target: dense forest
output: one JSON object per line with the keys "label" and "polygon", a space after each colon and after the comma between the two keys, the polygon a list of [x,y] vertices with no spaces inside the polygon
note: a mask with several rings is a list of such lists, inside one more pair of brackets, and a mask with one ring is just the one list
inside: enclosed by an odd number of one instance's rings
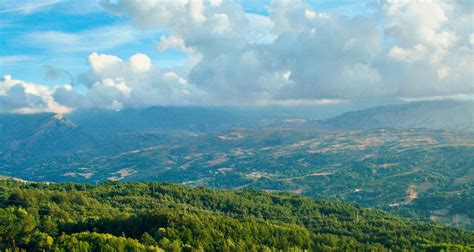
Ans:
{"label": "dense forest", "polygon": [[[186,185],[228,189],[248,188],[277,191],[287,191],[315,198],[346,201],[370,208],[376,208],[416,220],[428,221],[463,229],[474,230],[474,137],[474,131],[450,129],[416,128],[379,128],[365,127],[333,128],[331,124],[342,125],[385,119],[377,126],[387,126],[400,116],[407,116],[402,122],[419,122],[420,109],[431,116],[440,108],[446,113],[458,103],[414,103],[403,107],[393,106],[372,109],[364,112],[349,113],[330,121],[317,121],[287,116],[300,114],[247,113],[233,111],[198,108],[153,108],[142,110],[79,112],[64,116],[49,114],[24,115],[0,114],[0,155],[0,175],[40,182],[100,183],[110,180],[119,181],[157,181],[179,183]],[[462,104],[463,108],[474,107]]]}
{"label": "dense forest", "polygon": [[337,201],[319,200],[288,193],[272,193],[254,190],[221,190],[186,186],[168,183],[132,183],[108,182],[97,185],[57,183],[30,183],[3,179],[0,183],[0,249],[5,251],[26,250],[70,251],[259,251],[290,250],[294,251],[369,250],[382,251],[408,249],[432,251],[462,251],[474,249],[474,232],[414,221],[378,210],[365,209],[351,204]]}

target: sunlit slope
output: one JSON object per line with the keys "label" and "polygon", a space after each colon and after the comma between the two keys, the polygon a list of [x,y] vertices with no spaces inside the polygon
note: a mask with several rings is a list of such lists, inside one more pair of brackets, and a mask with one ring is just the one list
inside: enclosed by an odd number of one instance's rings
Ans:
{"label": "sunlit slope", "polygon": [[0,244],[2,248],[24,248],[32,250],[51,249],[94,251],[113,248],[140,251],[195,249],[210,251],[234,250],[243,251],[268,249],[275,250],[312,250],[321,251],[331,249],[360,250],[398,250],[402,248],[425,250],[444,248],[470,250],[474,241],[473,233],[450,228],[412,221],[376,210],[367,210],[347,203],[317,200],[291,194],[276,194],[250,190],[223,191],[159,183],[107,183],[96,186],[84,184],[62,184],[22,183],[4,180],[0,184]]}

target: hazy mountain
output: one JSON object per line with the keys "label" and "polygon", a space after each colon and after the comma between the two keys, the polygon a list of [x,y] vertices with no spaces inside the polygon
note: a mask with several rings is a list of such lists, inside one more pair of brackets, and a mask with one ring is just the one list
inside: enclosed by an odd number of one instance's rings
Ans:
{"label": "hazy mountain", "polygon": [[[467,129],[473,129],[474,106],[472,102],[436,101],[380,106],[354,112],[345,112],[352,108],[364,108],[371,105],[381,103],[376,101],[362,101],[349,104],[341,104],[318,106],[280,107],[282,106],[252,107],[154,107],[143,109],[128,109],[120,111],[100,110],[81,110],[64,116],[44,113],[30,115],[12,114],[0,114],[0,153],[7,156],[39,155],[80,150],[93,146],[101,145],[108,146],[114,141],[118,147],[131,141],[136,143],[150,140],[142,134],[148,132],[167,134],[186,131],[197,133],[213,132],[239,128],[272,128],[326,130],[335,129],[409,128],[427,128],[442,129],[446,128]],[[344,114],[328,119],[318,120],[335,114]],[[401,102],[393,100],[391,104]]]}
{"label": "hazy mountain", "polygon": [[381,106],[359,111],[345,113],[336,117],[321,121],[322,124],[333,126],[338,128],[355,129],[395,128],[421,128],[444,129],[457,129],[470,130],[474,129],[474,102],[442,101],[424,101],[422,102],[414,102],[406,104]]}
{"label": "hazy mountain", "polygon": [[[452,223],[451,218],[455,213],[463,215],[463,220],[455,224],[470,227],[474,214],[464,205],[469,205],[468,195],[471,189],[472,177],[469,169],[472,157],[473,132],[456,130],[406,129],[360,130],[374,128],[411,128],[416,127],[465,129],[472,125],[472,103],[447,101],[436,101],[384,106],[348,113],[327,120],[314,120],[316,113],[322,112],[314,107],[305,109],[272,107],[256,108],[155,107],[144,109],[129,109],[120,111],[82,110],[65,116],[50,114],[20,115],[0,114],[0,174],[35,181],[95,183],[110,180],[142,181],[146,180],[179,182],[184,184],[228,188],[250,187],[268,190],[291,191],[311,196],[346,200],[371,207],[378,207],[425,219],[434,215],[440,223]],[[405,199],[411,192],[419,193],[418,198],[412,202]],[[427,206],[426,202],[437,202],[432,206]],[[430,211],[442,211],[435,215]]]}
{"label": "hazy mountain", "polygon": [[32,156],[49,155],[60,153],[64,153],[75,150],[94,145],[97,141],[97,139],[69,120],[65,119],[62,114],[55,114],[43,113],[45,114],[24,115],[12,114],[8,114],[0,116],[0,139],[1,143],[0,153],[3,153],[6,159],[20,159],[27,158]]}
{"label": "hazy mountain", "polygon": [[153,107],[141,109],[127,109],[119,111],[103,110],[80,110],[67,115],[66,118],[85,129],[89,129],[94,132],[103,135],[109,135],[118,133],[129,132],[146,131],[159,129],[164,130],[189,130],[199,132],[205,132],[235,128],[249,128],[275,126],[277,125],[282,126],[281,122],[288,123],[295,119],[301,119],[309,121],[333,117],[345,112],[363,109],[382,104],[400,104],[401,100],[391,100],[383,102],[376,100],[350,102],[337,104],[296,106],[269,106],[255,107],[251,106],[233,107]]}

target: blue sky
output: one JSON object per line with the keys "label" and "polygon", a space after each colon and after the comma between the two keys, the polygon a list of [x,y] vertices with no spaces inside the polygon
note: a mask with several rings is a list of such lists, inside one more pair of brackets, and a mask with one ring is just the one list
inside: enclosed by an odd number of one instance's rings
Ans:
{"label": "blue sky", "polygon": [[474,31],[473,24],[474,2],[461,0],[431,0],[417,1],[395,0],[273,0],[252,1],[248,0],[102,0],[98,1],[46,0],[2,0],[0,4],[0,93],[0,111],[27,113],[59,111],[67,112],[85,108],[120,109],[126,107],[139,107],[177,105],[219,105],[330,104],[360,99],[424,99],[457,97],[472,99],[474,92]]}
{"label": "blue sky", "polygon": [[[48,65],[61,68],[75,74],[87,71],[87,56],[94,51],[111,54],[126,58],[135,53],[145,53],[156,60],[156,64],[160,67],[170,67],[182,64],[186,55],[177,51],[156,52],[154,45],[165,32],[156,31],[138,35],[141,31],[131,32],[135,29],[128,18],[112,15],[106,12],[99,4],[92,1],[86,1],[88,6],[79,6],[78,1],[63,1],[53,4],[32,9],[31,11],[25,12],[21,10],[21,6],[27,5],[27,1],[15,1],[14,4],[2,6],[0,24],[0,45],[1,49],[0,54],[0,68],[2,74],[10,74],[16,78],[33,82],[56,84],[65,80],[53,80],[45,79],[44,65]],[[129,29],[132,34],[129,39],[120,39],[120,34],[116,37],[104,36],[101,31],[122,27]],[[52,38],[42,37],[49,32],[57,32],[50,35],[77,35],[76,39],[64,37],[64,41],[53,42]],[[101,42],[100,39],[115,40],[117,42]],[[81,40],[81,36],[92,39]]]}
{"label": "blue sky", "polygon": [[[165,69],[183,65],[186,59],[186,54],[176,50],[169,50],[162,52],[157,51],[154,46],[162,35],[170,34],[166,30],[150,32],[135,31],[128,40],[101,35],[102,30],[124,27],[136,31],[128,17],[118,16],[108,13],[99,3],[92,0],[85,1],[57,0],[48,0],[30,1],[22,0],[20,1],[5,1],[0,4],[0,49],[0,75],[9,74],[16,78],[27,81],[52,85],[63,83],[68,80],[60,79],[49,79],[45,77],[45,66],[51,66],[65,70],[75,75],[88,71],[87,56],[93,52],[112,54],[125,59],[136,53],[143,53],[149,56],[157,67]],[[316,10],[341,13],[348,16],[361,15],[370,15],[365,2],[344,0],[340,1],[324,0],[308,1]],[[239,0],[247,12],[265,15],[269,15],[267,10],[271,3],[267,0],[257,1]],[[46,35],[55,36],[66,35],[76,35],[78,38],[68,40],[67,36],[61,41],[54,43],[50,37],[41,37]],[[119,40],[114,43],[99,43],[100,39]],[[84,36],[87,40],[80,40],[80,36]]]}

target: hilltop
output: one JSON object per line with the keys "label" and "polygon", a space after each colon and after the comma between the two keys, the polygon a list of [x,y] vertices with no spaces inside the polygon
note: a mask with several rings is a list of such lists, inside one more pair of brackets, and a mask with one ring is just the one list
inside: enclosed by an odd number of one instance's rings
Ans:
{"label": "hilltop", "polygon": [[220,190],[190,187],[166,183],[131,183],[109,182],[95,186],[88,184],[67,184],[21,183],[3,179],[0,183],[0,225],[1,249],[23,248],[30,250],[64,250],[95,251],[103,249],[120,249],[140,251],[157,251],[164,249],[168,251],[187,250],[225,251],[230,250],[246,251],[253,250],[314,250],[319,251],[332,249],[353,250],[398,250],[404,248],[412,248],[418,250],[435,250],[439,249],[464,250],[472,249],[474,236],[472,232],[409,220],[377,210],[364,209],[354,205],[337,201],[318,200],[286,193],[269,193],[253,190]]}

